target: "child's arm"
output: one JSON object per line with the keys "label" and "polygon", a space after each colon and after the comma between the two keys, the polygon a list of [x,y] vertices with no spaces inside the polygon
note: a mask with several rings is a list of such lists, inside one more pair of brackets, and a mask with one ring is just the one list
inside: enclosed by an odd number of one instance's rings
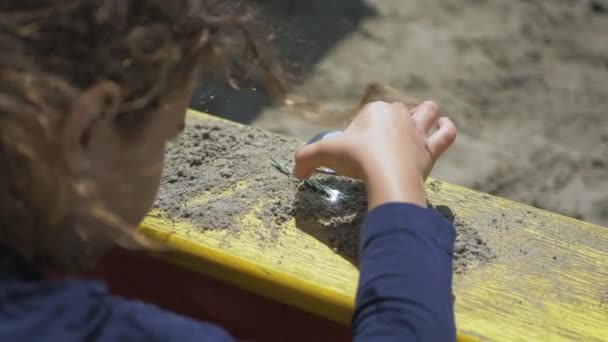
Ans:
{"label": "child's arm", "polygon": [[[323,165],[349,176],[363,179],[367,187],[370,212],[362,228],[360,252],[360,281],[352,329],[354,340],[374,341],[379,340],[402,341],[418,340],[429,341],[447,341],[456,339],[451,292],[451,272],[454,231],[452,225],[438,214],[426,208],[424,181],[436,160],[454,141],[456,129],[448,118],[437,119],[439,112],[435,104],[427,102],[409,113],[402,104],[373,103],[364,108],[342,135],[302,148],[296,156],[296,176],[303,178],[310,176],[315,168]],[[427,138],[426,134],[437,121],[439,130]]]}
{"label": "child's arm", "polygon": [[361,238],[360,269],[360,277],[356,308],[352,323],[354,341],[371,341],[386,339],[393,341],[450,341],[455,339],[455,330],[451,295],[452,263],[452,248],[454,241],[454,229],[450,223],[434,211],[409,204],[400,203],[384,204],[373,210],[368,216],[364,225]]}

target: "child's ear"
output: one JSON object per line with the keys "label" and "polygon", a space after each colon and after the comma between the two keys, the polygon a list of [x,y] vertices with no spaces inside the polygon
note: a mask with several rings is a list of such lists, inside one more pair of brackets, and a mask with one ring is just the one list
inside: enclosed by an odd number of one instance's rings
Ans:
{"label": "child's ear", "polygon": [[77,170],[87,166],[82,164],[87,162],[84,157],[87,151],[92,134],[103,124],[113,121],[118,113],[118,109],[121,99],[120,88],[116,83],[108,81],[100,81],[83,92],[74,102],[64,121],[61,138],[64,149],[67,153],[67,159],[70,167]]}

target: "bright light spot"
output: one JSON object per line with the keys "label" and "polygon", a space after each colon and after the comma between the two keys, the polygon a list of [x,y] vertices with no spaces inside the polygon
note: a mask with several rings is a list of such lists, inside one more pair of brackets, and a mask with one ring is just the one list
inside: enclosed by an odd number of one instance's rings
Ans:
{"label": "bright light spot", "polygon": [[333,203],[337,201],[341,196],[341,192],[337,190],[333,189],[329,189],[328,191],[330,195],[329,200],[329,201]]}

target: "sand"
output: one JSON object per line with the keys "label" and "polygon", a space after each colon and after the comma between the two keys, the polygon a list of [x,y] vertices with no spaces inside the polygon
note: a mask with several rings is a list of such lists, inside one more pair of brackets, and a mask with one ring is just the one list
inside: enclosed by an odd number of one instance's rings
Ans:
{"label": "sand", "polygon": [[[322,1],[249,0],[263,5],[264,21],[276,28],[277,42],[290,65],[298,65],[292,96],[320,102],[321,107],[330,111],[347,109],[357,102],[364,88],[371,82],[386,82],[409,96],[437,100],[461,130],[456,144],[437,166],[433,175],[437,178],[602,225],[608,226],[608,49],[608,1],[596,0],[507,1],[501,0],[344,0]],[[203,110],[246,122],[265,129],[306,139],[329,127],[342,127],[342,121],[324,124],[311,123],[295,113],[268,107],[259,86],[257,92],[226,92],[225,88],[203,83],[200,88],[209,90],[196,95],[192,104]]]}
{"label": "sand", "polygon": [[[331,197],[309,187],[297,180],[280,172],[271,163],[270,156],[290,165],[295,149],[301,144],[299,140],[265,132],[255,128],[191,119],[182,135],[172,143],[166,153],[166,166],[156,207],[164,212],[165,217],[189,222],[199,229],[224,230],[235,236],[239,234],[241,218],[257,204],[271,200],[256,213],[269,233],[260,234],[260,248],[272,247],[279,240],[286,223],[293,219],[297,228],[315,236],[334,250],[353,262],[357,262],[359,230],[367,209],[365,189],[362,183],[348,178],[322,175],[314,176],[316,180],[333,191]],[[437,207],[438,211],[454,222],[458,233],[454,253],[454,269],[457,274],[479,266],[494,257],[474,226],[459,221],[447,208]],[[183,204],[195,199],[194,204]]]}

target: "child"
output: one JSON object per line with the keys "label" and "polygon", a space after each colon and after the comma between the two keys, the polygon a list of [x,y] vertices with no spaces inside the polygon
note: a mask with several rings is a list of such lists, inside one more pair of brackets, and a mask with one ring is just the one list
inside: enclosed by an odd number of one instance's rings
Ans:
{"label": "child", "polygon": [[[253,61],[275,90],[281,88],[276,65],[268,57],[247,17],[231,14],[220,18],[212,12],[219,1],[189,0],[4,0],[0,5],[0,156],[3,164],[0,170],[0,341],[102,341],[129,340],[196,341],[228,341],[232,338],[220,328],[163,311],[156,307],[111,296],[99,282],[49,279],[43,275],[46,270],[76,271],[94,264],[111,246],[151,245],[133,231],[152,205],[158,189],[165,143],[181,131],[188,99],[197,72],[234,59],[233,51],[243,51],[238,67]],[[439,107],[429,101],[409,111],[402,103],[374,102],[364,107],[342,135],[300,149],[296,156],[295,176],[306,179],[319,166],[328,166],[348,176],[362,179],[366,183],[370,211],[362,229],[360,281],[352,329],[354,340],[363,341],[446,341],[455,339],[451,291],[451,260],[455,229],[437,213],[426,209],[424,181],[436,160],[454,142],[456,130],[448,118],[439,118]],[[436,123],[439,129],[427,138],[427,134]]]}

